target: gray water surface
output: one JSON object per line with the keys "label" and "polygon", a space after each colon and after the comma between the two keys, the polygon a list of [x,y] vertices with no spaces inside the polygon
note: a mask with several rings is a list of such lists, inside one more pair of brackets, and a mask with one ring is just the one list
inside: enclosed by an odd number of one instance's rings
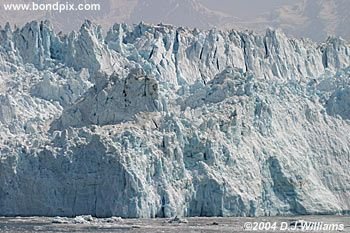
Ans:
{"label": "gray water surface", "polygon": [[[177,221],[171,221],[168,219],[126,219],[109,221],[109,219],[94,219],[84,222],[80,222],[75,219],[61,218],[37,217],[29,217],[25,218],[21,217],[12,218],[0,217],[0,232],[16,233],[49,232],[47,233],[60,232],[86,232],[90,233],[101,232],[105,233],[112,232],[144,233],[148,232],[177,233],[187,232],[192,233],[232,232],[350,232],[350,216],[299,216],[297,217],[272,217],[250,218],[188,218]],[[297,220],[302,220],[314,223],[320,223],[319,227],[326,227],[330,224],[343,225],[344,230],[335,230],[331,231],[318,229],[303,231],[301,227],[293,228]],[[250,229],[243,229],[248,222],[248,226],[260,223],[260,226],[267,227],[266,222],[275,223],[276,228],[268,230]],[[289,228],[280,230],[281,225]]]}

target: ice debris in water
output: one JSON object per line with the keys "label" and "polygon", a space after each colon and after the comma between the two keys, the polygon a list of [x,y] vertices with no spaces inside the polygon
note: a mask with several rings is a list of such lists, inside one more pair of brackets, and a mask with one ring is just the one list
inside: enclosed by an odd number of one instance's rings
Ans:
{"label": "ice debris in water", "polygon": [[81,216],[77,216],[73,218],[63,217],[58,217],[60,216],[55,217],[52,219],[52,223],[59,224],[95,224],[110,223],[108,224],[115,223],[120,223],[124,220],[123,219],[119,217],[99,218],[92,217],[91,215],[83,215]]}
{"label": "ice debris in water", "polygon": [[177,216],[175,216],[175,217],[168,220],[168,223],[179,223],[179,224],[183,223],[187,223],[189,222],[185,219],[180,218]]}

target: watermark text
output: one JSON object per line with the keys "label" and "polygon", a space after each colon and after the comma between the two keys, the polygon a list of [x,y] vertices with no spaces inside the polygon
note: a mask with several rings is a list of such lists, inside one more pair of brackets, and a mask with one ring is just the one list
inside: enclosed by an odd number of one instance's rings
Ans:
{"label": "watermark text", "polygon": [[259,232],[270,231],[268,232],[275,231],[298,232],[298,231],[305,232],[332,232],[343,231],[344,229],[344,224],[333,223],[317,222],[313,222],[301,220],[297,220],[299,221],[291,222],[268,222],[264,221],[258,222],[246,222],[244,223],[243,230],[248,231],[255,231]]}
{"label": "watermark text", "polygon": [[64,3],[60,2],[50,3],[44,3],[32,2],[30,3],[11,3],[3,4],[3,9],[6,11],[56,11],[60,13],[66,11],[100,11],[102,6],[98,3],[80,3],[78,4],[66,2]]}

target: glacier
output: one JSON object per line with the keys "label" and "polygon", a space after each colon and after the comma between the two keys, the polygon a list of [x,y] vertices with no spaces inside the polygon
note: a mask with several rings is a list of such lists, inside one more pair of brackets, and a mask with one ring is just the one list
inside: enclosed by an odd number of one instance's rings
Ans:
{"label": "glacier", "polygon": [[266,216],[312,214],[348,214],[350,209],[350,44],[341,38],[330,37],[324,43],[316,43],[308,39],[289,38],[279,30],[267,29],[263,36],[250,31],[191,29],[162,24],[152,25],[141,23],[136,25],[116,24],[104,35],[100,26],[86,20],[79,31],[66,34],[56,33],[50,23],[33,21],[20,28],[12,28],[8,23],[0,29],[0,216],[67,216],[90,215],[97,217],[113,216],[143,218],[186,216]]}

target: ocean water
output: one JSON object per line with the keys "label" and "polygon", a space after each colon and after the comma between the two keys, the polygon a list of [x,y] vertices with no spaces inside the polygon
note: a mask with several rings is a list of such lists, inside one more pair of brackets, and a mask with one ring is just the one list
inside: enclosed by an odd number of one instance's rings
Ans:
{"label": "ocean water", "polygon": [[330,232],[350,232],[350,216],[308,216],[286,217],[235,218],[209,218],[205,217],[197,218],[173,219],[122,219],[118,218],[102,219],[92,218],[90,215],[85,217],[69,218],[35,217],[0,217],[0,232],[14,233],[51,232],[82,232],[93,233],[101,232],[105,233],[112,232],[145,233],[180,233],[184,232],[193,233],[234,232]]}

